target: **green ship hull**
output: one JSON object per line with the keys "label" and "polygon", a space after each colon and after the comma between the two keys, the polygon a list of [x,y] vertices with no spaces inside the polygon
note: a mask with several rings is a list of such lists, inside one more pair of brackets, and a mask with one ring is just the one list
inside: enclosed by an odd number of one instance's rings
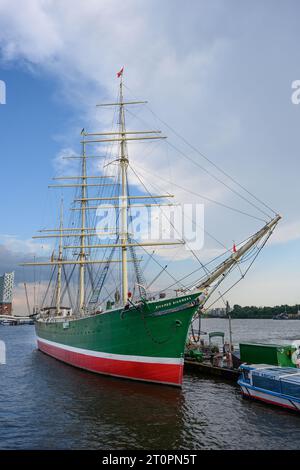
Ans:
{"label": "green ship hull", "polygon": [[121,309],[108,310],[103,313],[75,319],[62,318],[59,322],[39,319],[36,323],[36,330],[38,345],[40,350],[64,362],[80,368],[102,374],[138,380],[181,386],[182,382],[184,359],[184,350],[191,319],[199,307],[199,300],[200,292],[164,300],[142,302],[127,309]]}

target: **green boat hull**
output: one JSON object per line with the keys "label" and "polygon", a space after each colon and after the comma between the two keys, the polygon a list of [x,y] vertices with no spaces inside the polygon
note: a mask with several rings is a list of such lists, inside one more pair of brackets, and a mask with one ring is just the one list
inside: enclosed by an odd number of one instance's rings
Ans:
{"label": "green boat hull", "polygon": [[183,296],[133,305],[128,309],[121,309],[109,310],[100,314],[74,319],[58,319],[54,321],[37,320],[36,325],[36,331],[39,349],[52,356],[69,364],[98,373],[114,376],[180,386],[182,384],[184,349],[191,319],[199,307],[199,292]]}

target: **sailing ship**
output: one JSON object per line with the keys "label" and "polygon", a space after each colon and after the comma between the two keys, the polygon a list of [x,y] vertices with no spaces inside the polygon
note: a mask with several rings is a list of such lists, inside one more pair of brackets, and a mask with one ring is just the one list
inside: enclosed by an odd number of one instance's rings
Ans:
{"label": "sailing ship", "polygon": [[[72,210],[79,214],[76,225],[65,227],[63,220],[63,207],[61,206],[60,224],[58,228],[42,230],[43,234],[33,238],[53,238],[58,240],[58,250],[48,261],[38,260],[22,264],[29,266],[50,266],[52,273],[50,281],[55,280],[52,298],[48,306],[42,303],[34,312],[38,348],[43,352],[65,363],[90,371],[111,376],[177,386],[182,386],[184,362],[184,350],[192,318],[199,313],[214,289],[215,283],[231,270],[254,245],[271,234],[281,216],[276,215],[255,234],[232,252],[212,271],[191,286],[180,289],[167,296],[163,289],[154,297],[147,289],[136,250],[142,248],[184,244],[185,240],[140,241],[135,238],[129,214],[132,209],[143,205],[159,207],[170,204],[157,201],[169,201],[170,194],[154,195],[148,192],[133,194],[129,191],[128,172],[130,161],[128,153],[128,142],[157,140],[166,138],[158,131],[139,131],[127,130],[125,114],[129,106],[144,102],[124,100],[123,70],[121,71],[117,102],[101,104],[97,106],[114,106],[118,113],[117,127],[111,132],[88,132],[83,129],[81,141],[82,151],[76,158],[80,159],[80,174],[56,178],[67,182],[51,186],[75,188],[79,197],[75,198]],[[110,175],[92,174],[87,171],[89,159],[98,158],[87,152],[91,145],[109,145],[111,142],[118,147],[117,157],[108,164],[117,169],[117,183],[113,182]],[[89,226],[89,213],[100,208],[116,213],[114,227],[106,227],[100,235],[96,224]],[[109,272],[113,266],[120,266],[120,289],[115,288],[114,294],[104,294]],[[129,283],[129,265],[135,273],[135,282]],[[77,271],[78,281],[75,289],[70,280]],[[108,196],[103,196],[103,190],[110,186],[114,189]],[[101,191],[97,196],[89,197],[89,191],[96,190]],[[64,239],[75,240],[74,244],[64,245]],[[98,256],[102,249],[106,254]],[[97,275],[92,277],[93,268]]]}

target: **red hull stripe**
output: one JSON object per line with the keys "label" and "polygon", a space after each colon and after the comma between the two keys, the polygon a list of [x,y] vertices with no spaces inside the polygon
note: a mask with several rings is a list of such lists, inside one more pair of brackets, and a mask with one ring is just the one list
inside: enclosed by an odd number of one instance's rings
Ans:
{"label": "red hull stripe", "polygon": [[[174,364],[176,358],[173,363],[161,363],[160,360],[166,358],[155,358],[157,362],[148,362],[121,359],[116,359],[96,356],[92,354],[83,353],[67,349],[62,345],[38,338],[38,348],[45,353],[64,362],[80,368],[102,374],[132,379],[180,386],[182,384],[183,368],[183,363],[180,359],[180,363]],[[113,357],[116,355],[109,355]],[[95,351],[89,351],[92,353]],[[127,356],[130,358],[133,356]]]}
{"label": "red hull stripe", "polygon": [[263,402],[266,403],[279,406],[288,409],[295,410],[299,411],[297,407],[285,404],[275,401],[268,399],[255,395],[245,394],[247,393],[242,392],[246,397],[250,397],[250,398],[258,400]]}

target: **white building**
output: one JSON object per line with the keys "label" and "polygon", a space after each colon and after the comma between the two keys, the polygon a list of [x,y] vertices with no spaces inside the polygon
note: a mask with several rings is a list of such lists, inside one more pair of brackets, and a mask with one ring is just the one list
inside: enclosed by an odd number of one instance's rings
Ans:
{"label": "white building", "polygon": [[14,272],[10,272],[12,273],[5,273],[4,275],[0,276],[0,314],[10,314],[12,310],[12,300],[14,284]]}

